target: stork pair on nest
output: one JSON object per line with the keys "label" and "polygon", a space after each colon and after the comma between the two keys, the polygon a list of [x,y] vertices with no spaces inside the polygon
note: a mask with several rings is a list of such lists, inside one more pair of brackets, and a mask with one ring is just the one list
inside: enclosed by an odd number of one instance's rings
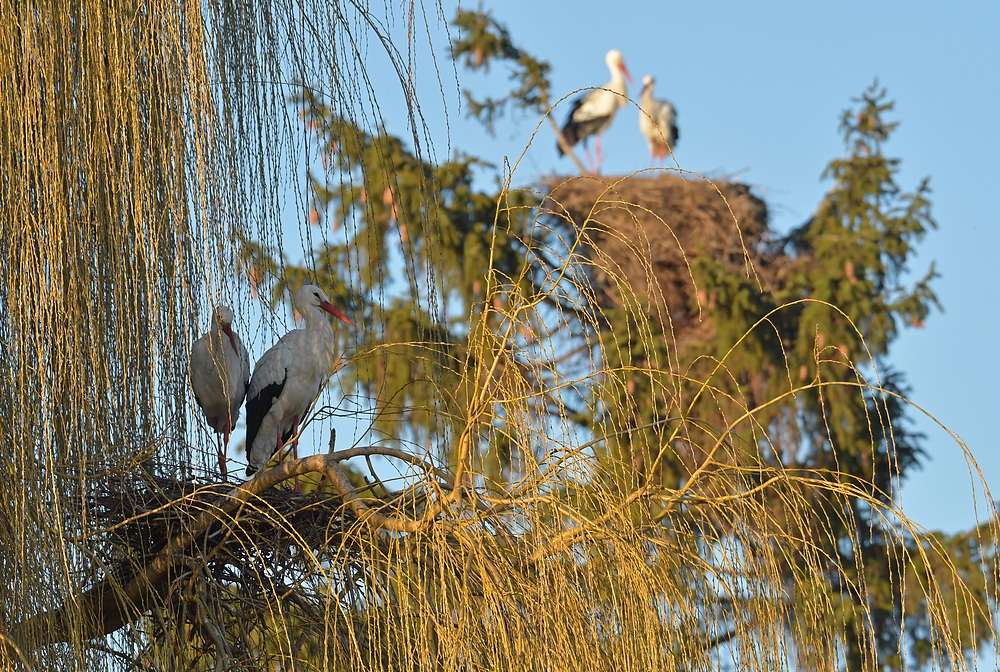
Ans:
{"label": "stork pair on nest", "polygon": [[[594,89],[574,100],[561,131],[567,150],[583,141],[590,172],[598,172],[602,161],[601,148],[601,134],[609,128],[619,108],[628,102],[626,84],[632,81],[621,52],[615,48],[606,53],[606,63],[611,74],[611,80],[602,87]],[[653,165],[666,158],[667,154],[672,151],[680,135],[676,123],[676,111],[670,102],[653,98],[655,80],[650,74],[643,78],[639,115],[639,129],[649,144]],[[595,158],[590,155],[586,140],[595,135]],[[560,156],[564,154],[564,143],[557,143],[557,149]]]}
{"label": "stork pair on nest", "polygon": [[292,306],[302,317],[304,328],[289,331],[257,361],[251,377],[247,350],[232,329],[233,313],[228,306],[218,306],[213,313],[212,328],[194,343],[191,354],[190,375],[192,388],[209,425],[219,435],[218,458],[222,478],[227,479],[226,450],[233,425],[238,420],[241,406],[247,399],[247,477],[264,467],[273,455],[292,439],[293,456],[297,445],[298,423],[318,396],[327,377],[334,358],[334,332],[327,313],[352,326],[353,322],[331,304],[324,292],[314,285],[304,285],[292,295]]}

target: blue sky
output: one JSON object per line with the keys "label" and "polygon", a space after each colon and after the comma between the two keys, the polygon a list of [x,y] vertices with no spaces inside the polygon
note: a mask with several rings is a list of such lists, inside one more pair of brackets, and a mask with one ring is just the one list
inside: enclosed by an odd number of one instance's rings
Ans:
{"label": "blue sky", "polygon": [[[907,374],[914,401],[967,443],[989,483],[1000,482],[1000,455],[996,449],[992,417],[1000,408],[1000,395],[993,383],[1000,375],[1000,366],[990,347],[1000,328],[995,252],[1000,246],[1000,216],[993,198],[995,160],[1000,154],[997,120],[1000,101],[1000,3],[965,3],[959,13],[944,3],[917,2],[755,3],[585,2],[511,2],[491,4],[493,15],[508,27],[516,43],[552,65],[553,95],[557,98],[582,87],[603,85],[609,78],[603,56],[609,48],[620,48],[634,79],[628,93],[637,99],[643,74],[656,76],[658,97],[671,99],[677,109],[681,137],[674,155],[682,168],[710,176],[734,176],[751,185],[769,204],[773,226],[781,231],[805,221],[830,185],[819,179],[827,162],[845,152],[838,130],[839,114],[876,79],[889,90],[900,126],[884,151],[903,160],[898,185],[909,191],[924,177],[931,177],[933,211],[940,228],[925,239],[911,269],[921,276],[933,260],[942,276],[935,286],[946,312],[933,313],[922,330],[907,330],[894,346],[891,361]],[[447,55],[447,40],[432,8],[427,16],[442,82],[438,83],[428,48],[416,50],[417,87],[434,153],[439,159],[455,148],[501,165],[505,156],[515,161],[528,144],[539,120],[530,117],[498,125],[497,138],[490,138],[460,110],[459,85],[470,85],[482,93],[505,73],[482,79],[459,71],[457,83]],[[955,440],[915,409],[916,426],[928,435],[925,468],[912,474],[903,489],[903,507],[920,525],[955,532],[975,525],[969,466]],[[648,149],[637,129],[637,111],[625,107],[604,137],[605,174],[625,174],[648,166]],[[408,134],[398,83],[376,41],[370,40],[364,60],[388,131],[404,137]],[[572,173],[574,164],[556,156],[552,131],[543,124],[514,178],[518,186],[553,172]],[[389,29],[394,36],[406,35],[406,16],[390,18]],[[453,17],[455,3],[445,3],[444,17]],[[565,102],[555,113],[560,123],[569,107]],[[303,223],[305,211],[291,215]]]}

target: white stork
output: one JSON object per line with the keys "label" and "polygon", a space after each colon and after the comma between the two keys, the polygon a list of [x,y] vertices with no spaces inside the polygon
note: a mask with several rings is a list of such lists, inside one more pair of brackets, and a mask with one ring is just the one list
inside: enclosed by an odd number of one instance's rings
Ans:
{"label": "white stork", "polygon": [[247,406],[247,434],[246,441],[248,460],[246,471],[248,477],[266,465],[271,456],[281,448],[287,440],[296,434],[299,421],[319,394],[333,362],[334,330],[324,311],[354,327],[352,322],[331,304],[323,291],[314,285],[304,285],[293,293],[292,306],[302,317],[305,328],[292,330],[286,334],[257,361],[250,384]]}
{"label": "white stork", "polygon": [[649,145],[651,153],[651,160],[655,166],[661,158],[665,162],[668,152],[672,152],[679,137],[679,133],[676,122],[676,110],[669,101],[653,99],[655,80],[651,75],[646,75],[643,79],[639,115],[639,128]]}
{"label": "white stork", "polygon": [[189,366],[190,381],[198,404],[204,413],[209,426],[218,434],[224,435],[217,449],[220,470],[223,480],[227,478],[226,453],[232,428],[238,419],[240,410],[249,388],[250,370],[248,353],[238,336],[232,331],[233,312],[228,306],[220,305],[214,309],[211,328],[195,342],[192,348]]}
{"label": "white stork", "polygon": [[[592,90],[574,101],[561,131],[566,142],[571,148],[582,140],[586,149],[587,138],[596,134],[596,169],[600,170],[601,158],[600,135],[610,126],[618,109],[627,103],[626,92],[626,80],[631,83],[631,77],[625,65],[621,51],[613,49],[606,53],[606,61],[612,79],[601,88]],[[557,142],[557,147],[560,157],[564,154],[562,146]],[[591,159],[588,151],[587,158],[589,163]]]}

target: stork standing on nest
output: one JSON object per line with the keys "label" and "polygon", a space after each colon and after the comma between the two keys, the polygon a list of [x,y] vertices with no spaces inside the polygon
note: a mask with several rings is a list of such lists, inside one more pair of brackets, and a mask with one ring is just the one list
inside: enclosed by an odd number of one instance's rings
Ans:
{"label": "stork standing on nest", "polygon": [[[591,135],[596,135],[594,161],[587,150],[587,159],[593,172],[598,172],[602,161],[601,146],[601,134],[609,128],[619,108],[627,103],[626,79],[631,84],[631,77],[625,65],[621,51],[613,49],[606,53],[606,61],[612,79],[601,88],[592,90],[574,101],[561,131],[566,144],[571,148],[582,140],[586,150],[587,140]],[[564,154],[563,146],[557,142],[557,149],[560,157]]]}
{"label": "stork standing on nest", "polygon": [[[247,406],[247,434],[246,441],[248,460],[246,471],[248,477],[265,466],[272,455],[283,447],[284,443],[297,434],[298,423],[318,396],[327,378],[334,359],[334,330],[324,311],[353,327],[353,322],[331,304],[323,291],[314,285],[304,285],[293,293],[292,306],[302,317],[304,328],[292,330],[286,334],[257,361],[250,384]],[[297,453],[297,437],[292,447],[293,455]]]}
{"label": "stork standing on nest", "polygon": [[227,479],[226,450],[232,429],[239,417],[240,409],[247,394],[250,378],[250,368],[247,350],[232,329],[233,313],[229,306],[219,305],[214,309],[211,328],[195,342],[192,348],[189,366],[190,381],[198,404],[204,413],[209,426],[222,437],[218,447],[219,468],[223,479]]}
{"label": "stork standing on nest", "polygon": [[665,162],[668,152],[672,153],[679,136],[676,120],[677,115],[674,106],[669,101],[653,99],[653,92],[655,85],[655,79],[650,75],[646,75],[643,79],[639,115],[639,128],[649,145],[653,165],[658,165],[660,158]]}

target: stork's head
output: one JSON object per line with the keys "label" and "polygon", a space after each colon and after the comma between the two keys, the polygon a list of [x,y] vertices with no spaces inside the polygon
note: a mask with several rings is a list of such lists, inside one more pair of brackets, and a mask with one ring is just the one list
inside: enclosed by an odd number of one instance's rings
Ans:
{"label": "stork's head", "polygon": [[606,62],[608,67],[611,72],[620,71],[628,83],[632,84],[632,79],[624,61],[622,53],[616,49],[610,49],[606,55]]}
{"label": "stork's head", "polygon": [[651,92],[655,84],[655,78],[651,75],[648,74],[643,77],[642,82],[643,85],[642,90],[643,94],[648,88]]}
{"label": "stork's head", "polygon": [[353,322],[334,306],[330,302],[326,294],[318,287],[314,285],[304,285],[295,291],[292,297],[292,305],[300,314],[305,315],[309,309],[317,308],[326,312],[336,317],[350,326],[354,326]]}
{"label": "stork's head", "polygon": [[230,307],[222,304],[216,306],[213,316],[214,321],[228,338],[234,350],[238,350],[236,339],[231,327],[234,319],[234,314]]}
{"label": "stork's head", "polygon": [[231,325],[234,319],[234,315],[233,312],[229,306],[222,304],[218,304],[214,310],[214,318],[217,324],[221,326],[226,326]]}

